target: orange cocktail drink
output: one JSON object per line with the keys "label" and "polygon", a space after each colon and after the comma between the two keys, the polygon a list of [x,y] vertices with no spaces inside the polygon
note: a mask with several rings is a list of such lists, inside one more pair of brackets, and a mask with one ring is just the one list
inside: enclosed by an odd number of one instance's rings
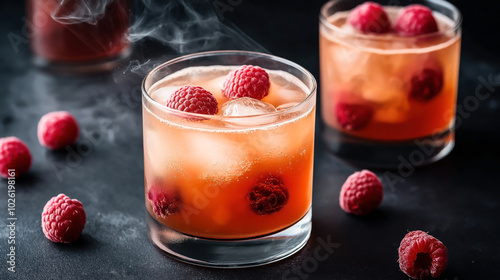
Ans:
{"label": "orange cocktail drink", "polygon": [[[207,239],[212,249],[225,240],[238,243],[238,239],[244,243],[278,234],[284,230],[292,228],[300,222],[310,223],[310,212],[312,192],[315,112],[315,79],[296,64],[271,56],[247,52],[209,52],[178,59],[154,70],[145,80],[143,101],[145,190],[146,208],[150,217],[150,237],[158,246],[168,252],[198,259],[192,252],[178,251],[168,244],[164,232],[185,238]],[[270,87],[267,95],[260,100],[248,97],[238,98],[227,98],[222,91],[223,83],[230,72],[244,65],[259,65],[269,74]],[[175,92],[185,86],[197,86],[213,94],[217,102],[217,113],[213,115],[188,113],[166,107],[167,102]],[[224,260],[203,260],[205,265],[226,266],[244,266],[254,262],[264,262],[261,251],[259,257],[253,256],[263,248],[251,244],[256,252],[247,254],[247,259],[236,261],[237,256],[226,256]],[[303,232],[299,238],[303,240],[308,233]]]}
{"label": "orange cocktail drink", "polygon": [[[420,1],[422,5],[404,6],[411,3],[402,2],[400,6],[387,6],[372,4],[365,4],[365,9],[370,8],[376,12],[367,13],[375,18],[374,13],[383,10],[387,16],[370,23],[363,30],[367,15],[355,10],[365,1],[345,1],[339,0],[327,3],[322,10],[320,26],[320,37],[322,116],[325,126],[324,133],[326,145],[335,153],[349,160],[374,165],[397,166],[399,156],[410,157],[417,151],[424,155],[420,163],[431,162],[445,155],[454,144],[453,127],[455,116],[460,48],[460,13],[451,5],[443,1]],[[418,26],[415,14],[424,13],[428,7],[428,14],[436,24],[431,30],[415,30],[405,22],[412,22]]]}

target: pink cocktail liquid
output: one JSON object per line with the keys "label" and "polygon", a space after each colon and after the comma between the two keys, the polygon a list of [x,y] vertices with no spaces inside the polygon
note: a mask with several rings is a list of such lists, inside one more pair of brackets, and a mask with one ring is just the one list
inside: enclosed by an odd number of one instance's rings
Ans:
{"label": "pink cocktail liquid", "polygon": [[[304,106],[304,101],[310,93],[300,80],[283,71],[267,71],[270,76],[271,85],[269,94],[260,101],[250,100],[265,107],[263,115],[255,117],[225,117],[225,104],[230,101],[222,95],[221,86],[227,74],[238,66],[208,66],[186,68],[154,84],[149,91],[151,96],[158,104],[145,105],[143,112],[144,123],[145,177],[146,208],[152,217],[169,228],[193,236],[217,239],[238,239],[262,236],[284,229],[300,220],[310,209],[312,197],[312,186],[315,114],[314,106]],[[219,103],[219,114],[206,119],[190,120],[166,111],[161,106],[175,90],[185,85],[198,85],[213,93]],[[256,213],[250,205],[250,194],[256,185],[269,178],[281,182],[287,196],[286,203],[276,212],[265,214]],[[156,192],[175,193],[179,208],[172,215],[162,216],[154,211],[151,196],[152,188]],[[240,110],[254,108],[246,108],[243,104]]]}
{"label": "pink cocktail liquid", "polygon": [[[100,60],[118,56],[125,51],[129,45],[126,36],[129,25],[129,0],[116,0],[97,2],[90,1],[89,7],[82,6],[87,3],[83,1],[37,0],[29,0],[27,3],[31,36],[30,41],[32,50],[37,57],[50,62],[77,63]],[[91,12],[87,9],[97,9]]]}
{"label": "pink cocktail liquid", "polygon": [[[359,35],[345,22],[349,12],[337,12],[326,20],[339,29],[333,30],[321,24],[320,39],[322,107],[322,118],[327,125],[341,132],[364,139],[387,141],[409,140],[433,135],[450,129],[454,120],[459,67],[460,35],[452,32],[421,38],[402,38],[394,33],[379,35]],[[427,68],[438,76],[442,85],[436,96],[429,100],[419,100],[410,96],[413,80],[422,78]],[[339,122],[339,104],[346,104],[354,106],[363,106],[369,113],[365,124],[356,127],[343,125]],[[442,15],[435,14],[440,31],[449,30],[454,24],[450,19]],[[401,8],[395,7],[385,7],[390,18],[394,19]]]}

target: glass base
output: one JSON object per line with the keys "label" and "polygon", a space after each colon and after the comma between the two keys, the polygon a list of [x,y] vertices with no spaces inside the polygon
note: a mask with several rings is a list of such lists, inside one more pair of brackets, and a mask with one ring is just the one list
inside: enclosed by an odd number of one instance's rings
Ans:
{"label": "glass base", "polygon": [[131,52],[131,47],[129,46],[122,50],[119,54],[101,59],[84,61],[68,62],[58,61],[54,61],[38,56],[34,56],[33,61],[34,65],[48,71],[59,73],[72,74],[81,74],[101,72],[114,70],[118,64],[118,61],[129,56]]}
{"label": "glass base", "polygon": [[170,229],[153,218],[148,212],[146,215],[149,237],[153,243],[172,257],[178,260],[197,265],[210,267],[231,268],[237,268],[257,266],[279,261],[293,254],[302,248],[307,242],[310,236],[311,228],[311,210],[309,210],[304,217],[293,225],[281,231],[265,236],[261,236],[256,238],[236,240],[222,240],[201,238],[192,236]]}
{"label": "glass base", "polygon": [[443,158],[450,153],[454,146],[454,132],[449,129],[433,135],[412,140],[402,141],[382,141],[370,140],[348,135],[330,127],[323,125],[323,142],[327,149],[340,158],[355,165],[378,168],[397,168],[410,165],[414,167],[430,164]]}

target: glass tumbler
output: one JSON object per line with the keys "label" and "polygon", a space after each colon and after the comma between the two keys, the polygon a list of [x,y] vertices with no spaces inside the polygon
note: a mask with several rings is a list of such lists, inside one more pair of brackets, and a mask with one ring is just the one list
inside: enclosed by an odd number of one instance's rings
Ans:
{"label": "glass tumbler", "polygon": [[[314,77],[306,70],[293,62],[268,54],[240,51],[215,51],[187,55],[165,62],[150,72],[143,81],[143,108],[145,199],[149,236],[153,243],[174,258],[197,265],[219,267],[241,267],[261,265],[282,259],[294,253],[304,246],[310,236],[315,118],[316,84]],[[238,116],[224,114],[231,101],[222,95],[221,86],[227,73],[242,65],[260,66],[268,72],[271,84],[268,95],[260,101],[244,99],[248,102],[273,107],[267,113]],[[170,93],[184,85],[198,85],[214,94],[219,103],[219,114],[207,115],[179,111],[163,106]]]}
{"label": "glass tumbler", "polygon": [[[322,136],[325,145],[332,153],[349,162],[365,166],[394,168],[406,164],[417,166],[433,162],[446,156],[454,147],[454,128],[457,92],[461,36],[461,14],[451,3],[439,0],[399,1],[397,6],[387,6],[392,1],[373,1],[384,7],[393,28],[399,14],[404,7],[413,4],[423,5],[431,9],[438,26],[437,32],[413,36],[400,36],[393,30],[380,34],[360,32],[350,25],[348,18],[350,11],[366,1],[360,0],[333,0],[323,5],[320,15],[320,66],[321,88],[321,114],[323,122]],[[375,21],[372,29],[382,28]]]}

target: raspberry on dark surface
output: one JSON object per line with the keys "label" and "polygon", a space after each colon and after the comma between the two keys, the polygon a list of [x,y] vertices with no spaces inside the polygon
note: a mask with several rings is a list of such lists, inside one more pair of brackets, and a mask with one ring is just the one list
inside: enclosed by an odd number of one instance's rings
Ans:
{"label": "raspberry on dark surface", "polygon": [[78,239],[85,226],[86,220],[86,214],[81,202],[75,199],[71,199],[67,196],[63,194],[60,194],[52,198],[47,202],[43,209],[42,216],[42,229],[46,237],[53,242],[69,243]]}
{"label": "raspberry on dark surface", "polygon": [[383,34],[391,31],[392,27],[388,16],[383,7],[376,3],[372,2],[366,2],[356,7],[356,8],[351,11],[346,21],[357,30],[366,33]]}
{"label": "raspberry on dark surface", "polygon": [[193,113],[209,115],[213,115],[217,114],[218,110],[218,103],[216,99],[213,94],[203,88],[199,86],[195,86],[187,85],[189,86],[184,86],[174,92],[164,106],[170,107],[169,108],[181,111]]}
{"label": "raspberry on dark surface", "polygon": [[373,111],[372,107],[366,104],[352,104],[340,102],[336,105],[335,110],[336,116],[339,123],[343,129],[351,131],[362,129],[368,125],[373,115]]}
{"label": "raspberry on dark surface", "polygon": [[339,198],[339,202],[340,206],[345,212],[357,215],[367,215],[377,208],[383,200],[383,189],[382,184],[376,175],[372,172],[368,170],[362,170],[362,171],[353,173],[345,182],[342,187]]}
{"label": "raspberry on dark surface", "polygon": [[269,94],[270,82],[268,73],[265,70],[258,66],[244,65],[230,72],[227,76],[222,87],[222,92],[224,96],[230,99],[233,99],[241,97],[249,97],[260,100]]}
{"label": "raspberry on dark surface", "polygon": [[440,69],[428,68],[424,68],[421,72],[417,73],[411,78],[411,82],[410,97],[415,100],[422,102],[426,102],[432,99],[440,93],[443,87],[443,74]]}
{"label": "raspberry on dark surface", "polygon": [[280,210],[284,207],[288,200],[288,192],[282,179],[276,176],[268,176],[261,180],[253,187],[248,195],[250,202],[251,209],[258,215],[265,215],[274,213]]}
{"label": "raspberry on dark surface", "polygon": [[423,231],[418,230],[407,233],[401,242],[398,251],[399,258],[398,260],[400,268],[403,272],[413,279],[427,279],[439,277],[445,269],[447,265],[448,254],[446,246],[439,240]]}
{"label": "raspberry on dark surface", "polygon": [[158,216],[162,218],[166,218],[172,215],[176,214],[180,212],[182,207],[182,200],[180,195],[177,190],[171,189],[166,190],[156,186],[152,186],[149,190],[147,195],[152,207],[154,213]]}
{"label": "raspberry on dark surface", "polygon": [[30,151],[27,145],[23,141],[16,137],[6,137],[4,138],[0,138],[0,177],[6,178],[13,177],[10,175],[14,173],[14,177],[16,178],[25,173],[30,169],[32,162],[32,156]]}
{"label": "raspberry on dark surface", "polygon": [[74,117],[69,112],[63,111],[58,111],[45,114],[40,120],[38,124],[37,133],[38,138],[41,145],[50,149],[60,149],[75,143],[79,135],[79,127]]}
{"label": "raspberry on dark surface", "polygon": [[395,29],[398,35],[406,37],[433,33],[438,31],[438,26],[431,9],[422,5],[414,4],[415,5],[410,5],[402,9],[397,17],[395,25]]}

